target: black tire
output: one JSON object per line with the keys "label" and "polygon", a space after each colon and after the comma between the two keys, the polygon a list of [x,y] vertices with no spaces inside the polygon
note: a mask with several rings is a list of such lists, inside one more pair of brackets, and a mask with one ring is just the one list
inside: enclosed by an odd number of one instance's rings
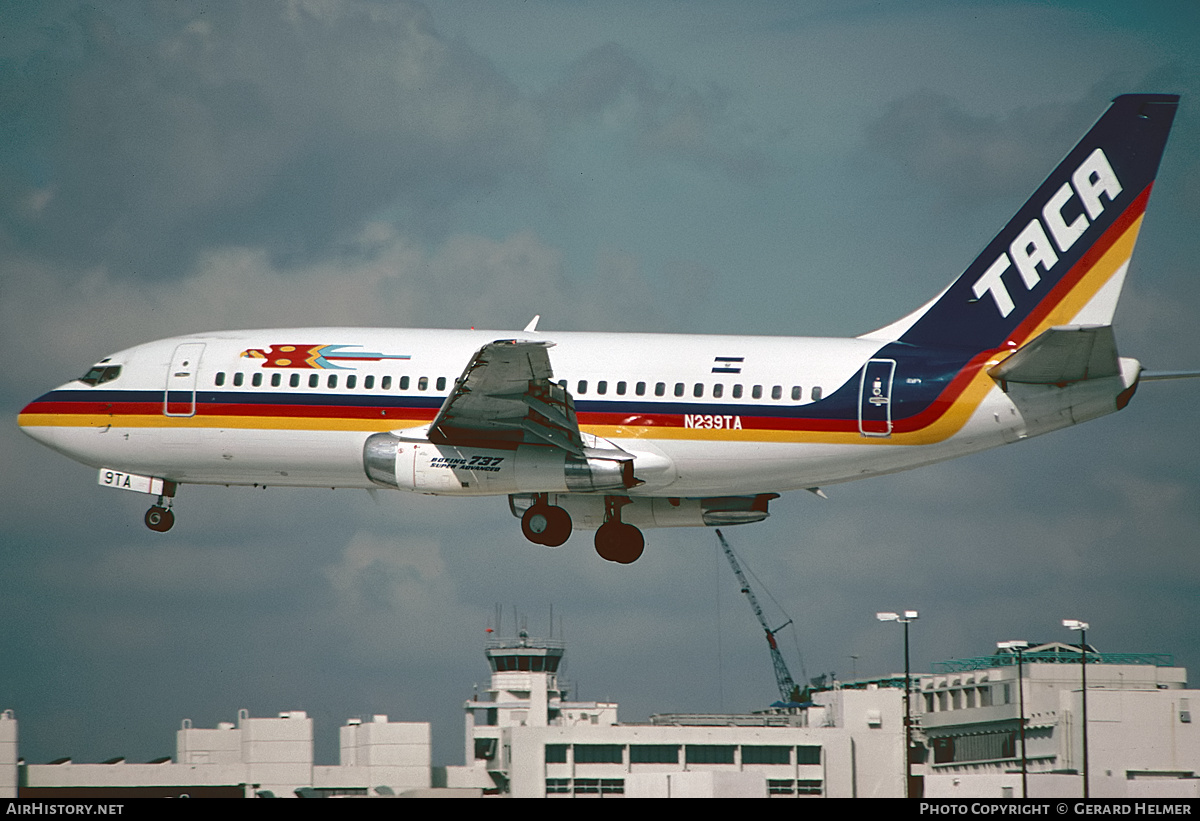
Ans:
{"label": "black tire", "polygon": [[548,515],[549,523],[542,535],[541,544],[552,548],[562,546],[569,538],[573,529],[573,523],[566,510],[557,506],[548,506],[546,510]]}
{"label": "black tire", "polygon": [[595,533],[595,548],[598,554],[607,561],[624,564],[629,564],[637,560],[644,552],[644,536],[637,527],[614,521],[602,525]]}
{"label": "black tire", "polygon": [[165,532],[170,530],[173,526],[175,518],[171,510],[157,506],[152,506],[146,513],[144,519],[146,526],[150,529],[157,532]]}
{"label": "black tire", "polygon": [[529,508],[522,517],[522,533],[531,542],[549,547],[558,547],[567,541],[572,531],[572,524],[569,514],[561,507],[539,504]]}

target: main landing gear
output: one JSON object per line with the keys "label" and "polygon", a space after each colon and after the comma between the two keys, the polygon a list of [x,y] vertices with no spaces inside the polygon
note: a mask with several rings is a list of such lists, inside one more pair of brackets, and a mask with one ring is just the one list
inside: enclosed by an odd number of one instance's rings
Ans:
{"label": "main landing gear", "polygon": [[573,526],[570,516],[563,508],[549,504],[546,494],[539,494],[536,502],[523,514],[521,523],[523,535],[531,542],[553,548],[561,546],[570,537]]}
{"label": "main landing gear", "polygon": [[[627,496],[604,496],[604,523],[596,530],[594,542],[597,553],[605,560],[617,563],[628,564],[637,560],[644,552],[644,538],[642,532],[636,527],[621,521],[621,508],[632,502]],[[521,526],[523,534],[530,542],[553,548],[564,544],[572,534],[573,523],[566,509],[550,503],[548,494],[536,494],[534,502],[521,516]]]}
{"label": "main landing gear", "polygon": [[596,551],[603,558],[609,561],[625,564],[633,563],[642,555],[644,548],[644,536],[637,527],[624,523],[620,519],[620,508],[631,501],[626,497],[605,497],[605,523],[597,529],[594,541]]}

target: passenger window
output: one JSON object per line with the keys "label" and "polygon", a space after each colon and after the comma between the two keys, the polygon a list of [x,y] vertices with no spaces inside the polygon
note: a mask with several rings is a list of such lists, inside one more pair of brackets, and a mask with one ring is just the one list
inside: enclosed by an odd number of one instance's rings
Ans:
{"label": "passenger window", "polygon": [[428,389],[429,381],[428,377],[423,376],[418,379],[418,384],[417,386],[419,391],[425,391]]}
{"label": "passenger window", "polygon": [[602,380],[597,383],[597,393],[601,395],[606,394],[607,390],[607,380]]}
{"label": "passenger window", "polygon": [[282,375],[278,373],[274,373],[271,377],[271,385],[274,387],[280,387],[282,380]]}
{"label": "passenger window", "polygon": [[225,372],[218,372],[215,377],[214,384],[217,386],[223,386],[225,381]]}
{"label": "passenger window", "polygon": [[296,373],[292,373],[290,377],[290,387],[295,388],[300,385],[300,374]]}
{"label": "passenger window", "polygon": [[242,386],[244,377],[244,375],[240,372],[234,374],[233,381],[233,385],[238,387]]}
{"label": "passenger window", "polygon": [[802,400],[802,388],[799,386],[793,386],[792,390],[791,395],[792,400],[797,401]]}
{"label": "passenger window", "polygon": [[761,399],[763,395],[763,389],[761,385],[754,385],[752,389],[752,399]]}
{"label": "passenger window", "polygon": [[716,384],[713,386],[713,390],[712,394],[714,398],[721,398],[723,395],[723,384]]}
{"label": "passenger window", "polygon": [[587,380],[580,380],[577,385],[577,393],[581,395],[586,394],[587,388]]}
{"label": "passenger window", "polygon": [[315,374],[311,374],[309,378],[308,386],[311,388],[315,388],[319,387],[319,375]]}
{"label": "passenger window", "polygon": [[812,390],[812,397],[813,401],[818,401],[822,398],[823,392],[822,388],[818,386],[814,386]]}
{"label": "passenger window", "polygon": [[677,397],[682,397],[684,394],[685,388],[684,384],[680,382],[675,384],[674,389],[674,395]]}
{"label": "passenger window", "polygon": [[699,398],[703,397],[704,387],[702,383],[695,383],[693,390],[694,397]]}
{"label": "passenger window", "polygon": [[354,389],[356,386],[357,379],[355,375],[348,375],[346,381],[346,389]]}
{"label": "passenger window", "polygon": [[391,375],[382,377],[380,386],[381,390],[387,390],[391,389],[392,379]]}
{"label": "passenger window", "polygon": [[337,375],[332,374],[328,376],[327,383],[327,387],[330,389],[336,389],[338,381]]}
{"label": "passenger window", "polygon": [[409,389],[410,383],[410,376],[402,376],[399,381],[399,389],[406,391]]}
{"label": "passenger window", "polygon": [[771,396],[773,400],[781,399],[782,395],[782,386],[777,385],[772,388],[772,392]]}
{"label": "passenger window", "polygon": [[665,391],[666,387],[665,383],[661,382],[657,382],[655,386],[655,396],[661,397],[665,395]]}
{"label": "passenger window", "polygon": [[627,383],[624,381],[618,381],[616,389],[616,393],[619,395],[625,395],[627,387]]}
{"label": "passenger window", "polygon": [[639,381],[635,387],[635,391],[636,395],[640,396],[644,396],[646,392],[646,387],[647,387],[645,382]]}
{"label": "passenger window", "polygon": [[263,380],[263,375],[261,372],[257,372],[253,374],[251,382],[254,387],[261,387]]}
{"label": "passenger window", "polygon": [[369,375],[364,378],[363,385],[365,390],[369,390],[373,389],[374,385],[374,376]]}
{"label": "passenger window", "polygon": [[440,392],[445,390],[447,381],[445,376],[438,378],[436,384],[436,390]]}
{"label": "passenger window", "polygon": [[568,381],[565,379],[560,379],[558,384],[562,389],[567,390],[568,385]]}
{"label": "passenger window", "polygon": [[743,392],[743,386],[740,384],[735,384],[732,390],[732,394],[733,398],[741,399]]}

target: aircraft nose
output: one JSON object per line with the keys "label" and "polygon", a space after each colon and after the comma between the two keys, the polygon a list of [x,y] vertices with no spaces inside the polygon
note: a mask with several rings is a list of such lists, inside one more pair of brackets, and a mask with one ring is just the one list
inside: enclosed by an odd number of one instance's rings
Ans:
{"label": "aircraft nose", "polygon": [[19,413],[17,420],[18,425],[23,432],[38,441],[44,443],[48,443],[46,423],[52,410],[48,400],[49,394],[44,394],[28,403]]}

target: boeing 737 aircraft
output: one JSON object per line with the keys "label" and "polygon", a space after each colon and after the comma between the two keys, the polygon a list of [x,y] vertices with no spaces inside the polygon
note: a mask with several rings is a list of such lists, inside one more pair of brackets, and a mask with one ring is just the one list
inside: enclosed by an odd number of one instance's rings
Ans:
{"label": "boeing 737 aircraft", "polygon": [[760,522],[778,494],[899,471],[1007,444],[1114,412],[1128,404],[1141,380],[1183,375],[1145,372],[1137,360],[1119,356],[1111,323],[1178,102],[1176,95],[1139,94],[1120,96],[960,277],[919,310],[877,331],[850,339],[538,332],[536,317],[522,332],[333,328],[232,331],[175,337],[118,352],[24,407],[18,423],[30,437],[99,471],[99,484],[158,496],[144,520],[155,531],[171,529],[175,492],[183,483],[397,489],[437,495],[505,495],[528,540],[555,548],[577,528],[595,529],[595,548],[604,559],[628,564],[643,553],[643,528]]}

